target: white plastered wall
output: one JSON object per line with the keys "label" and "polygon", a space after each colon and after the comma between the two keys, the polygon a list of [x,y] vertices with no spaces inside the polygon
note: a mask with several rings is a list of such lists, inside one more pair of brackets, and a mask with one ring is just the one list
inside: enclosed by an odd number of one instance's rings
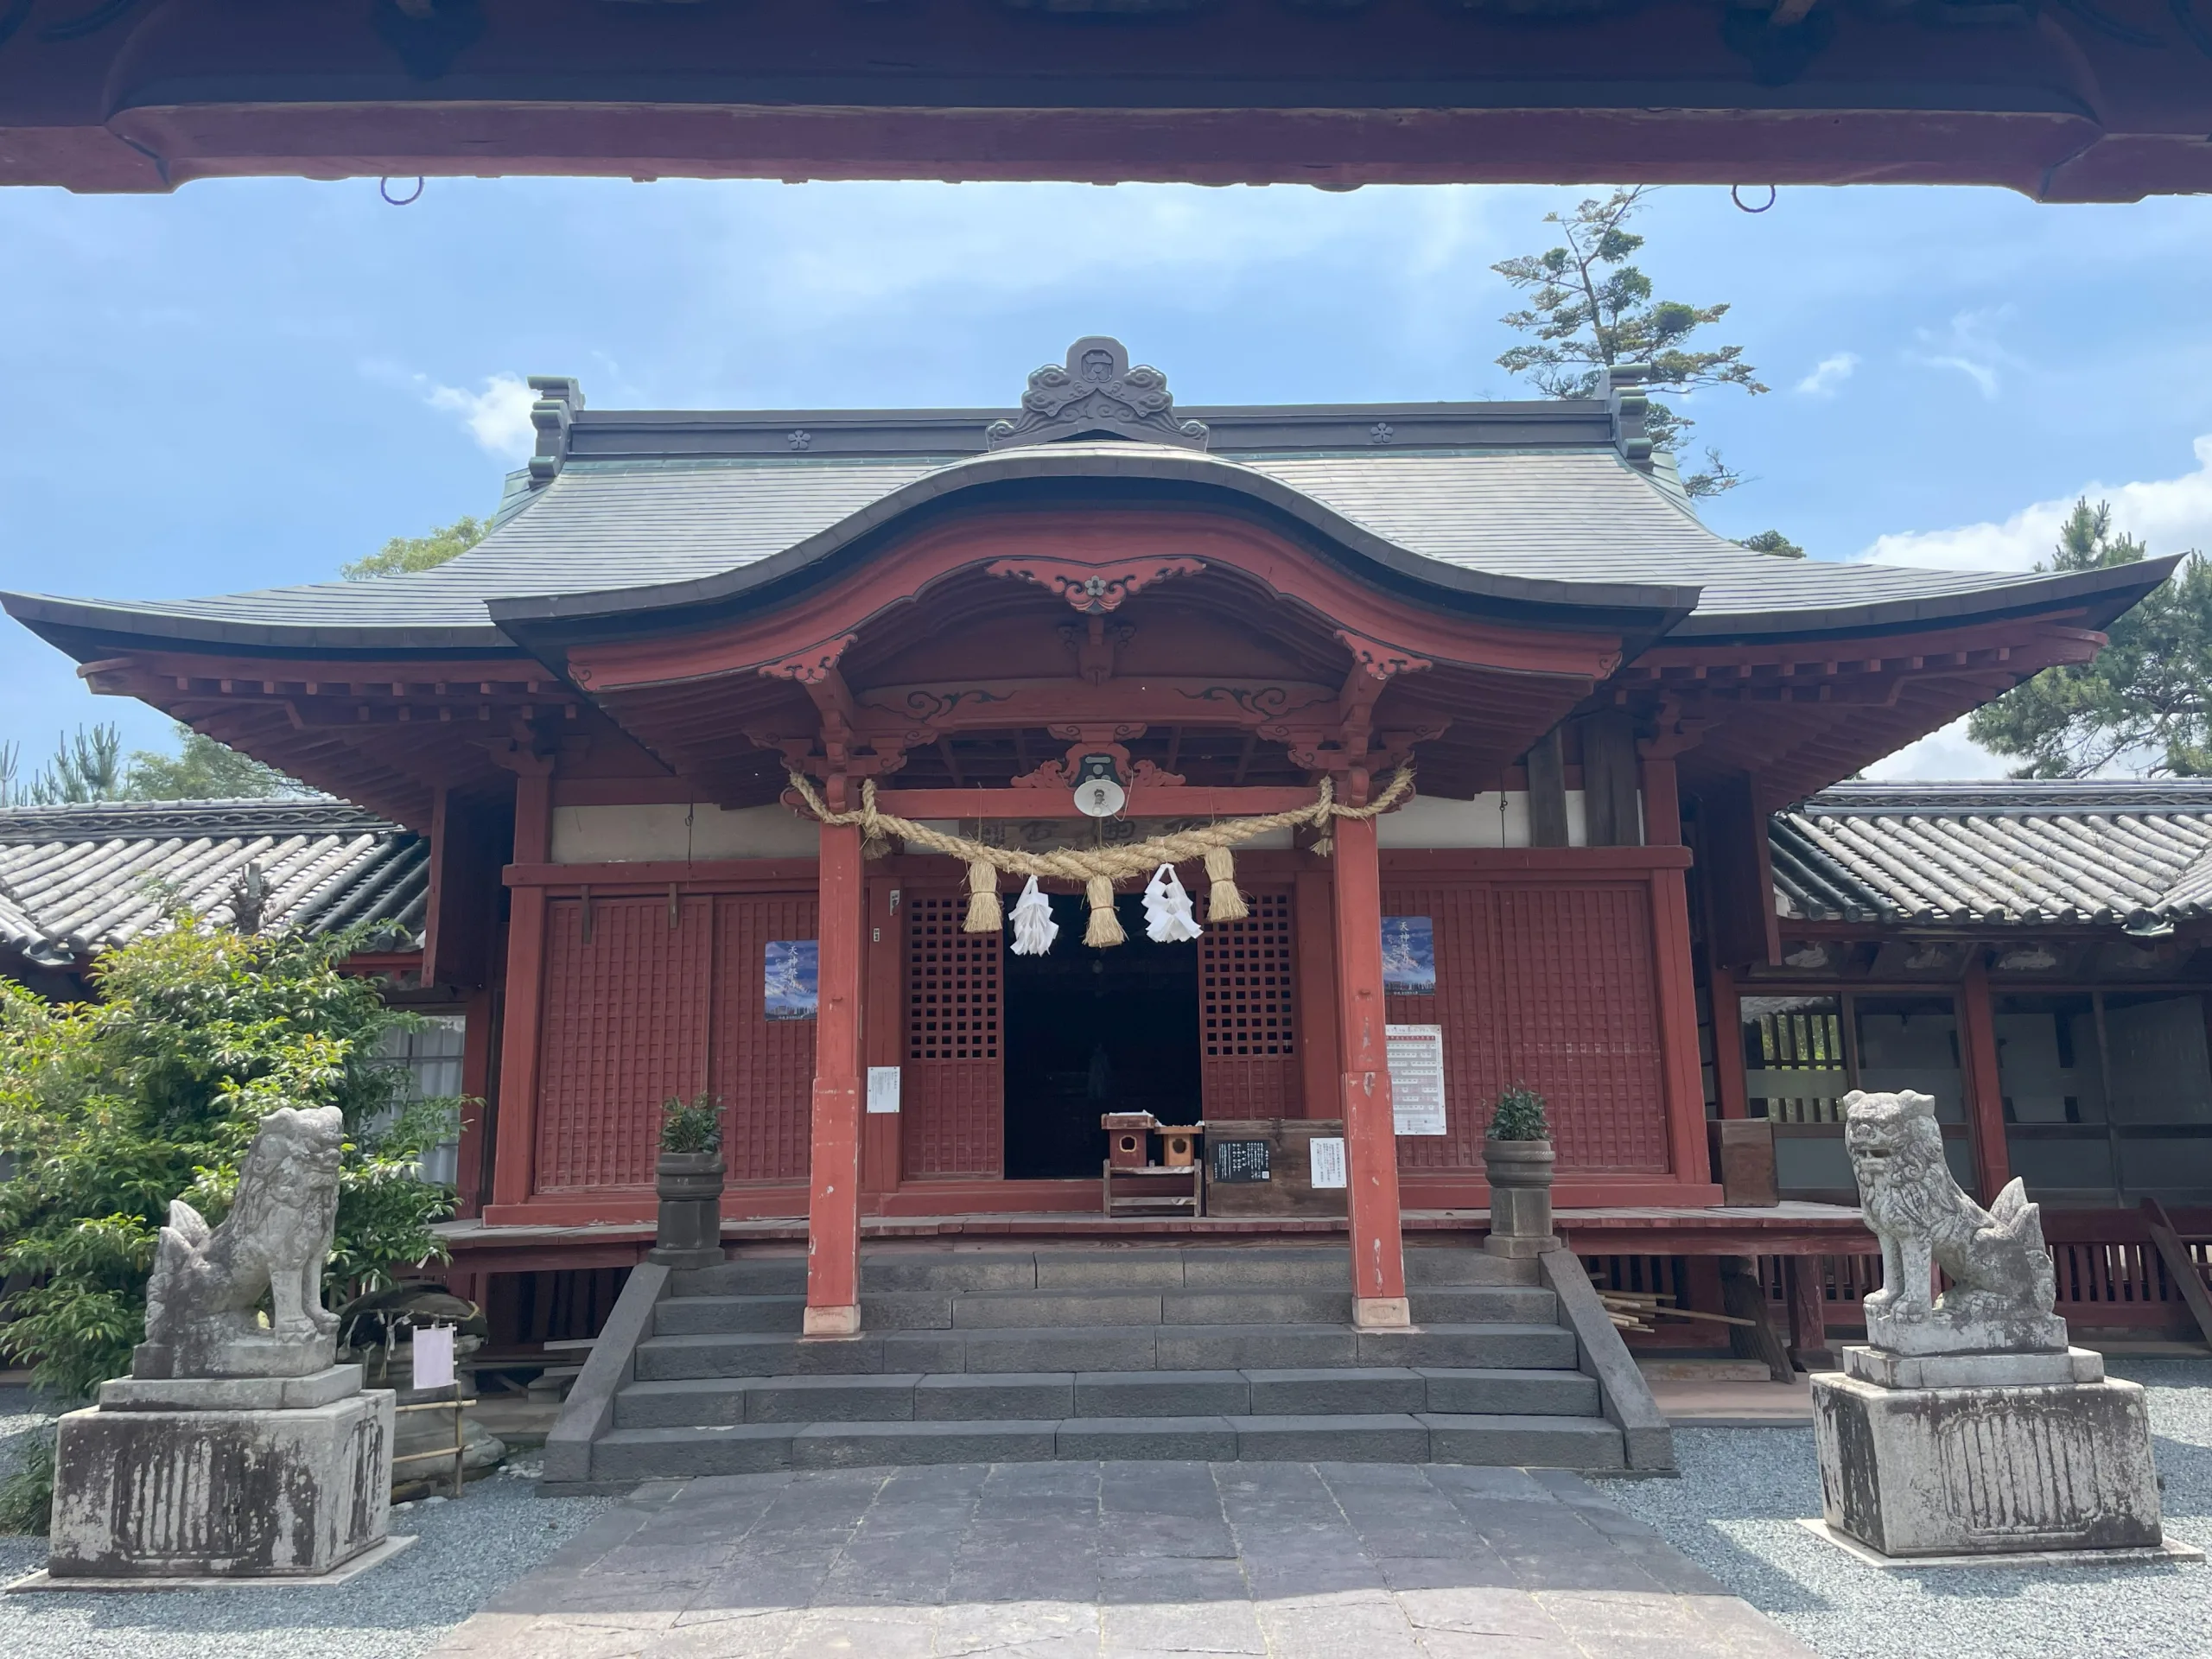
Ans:
{"label": "white plastered wall", "polygon": [[[1486,791],[1468,801],[1422,797],[1381,817],[1377,825],[1380,847],[1402,849],[1529,847],[1529,796],[1527,791]],[[1575,848],[1588,845],[1584,791],[1566,791],[1568,844]]]}
{"label": "white plastered wall", "polygon": [[552,858],[556,863],[596,863],[816,856],[819,848],[817,827],[779,804],[726,810],[707,804],[658,804],[640,805],[557,806],[552,815]]}

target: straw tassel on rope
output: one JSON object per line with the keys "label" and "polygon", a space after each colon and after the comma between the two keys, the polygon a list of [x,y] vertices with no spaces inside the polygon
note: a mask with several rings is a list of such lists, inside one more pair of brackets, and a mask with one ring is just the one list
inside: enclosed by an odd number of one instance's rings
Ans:
{"label": "straw tassel on rope", "polygon": [[1084,943],[1093,949],[1119,946],[1126,942],[1126,934],[1116,913],[1113,877],[1096,874],[1087,880],[1086,891],[1090,912]]}
{"label": "straw tassel on rope", "polygon": [[970,898],[963,931],[970,933],[1001,932],[1004,925],[997,868],[988,857],[971,860],[969,871]]}
{"label": "straw tassel on rope", "polygon": [[1230,847],[1224,846],[1208,849],[1203,860],[1209,883],[1207,917],[1208,923],[1219,924],[1245,919],[1249,915],[1249,907],[1236,882],[1234,851]]}

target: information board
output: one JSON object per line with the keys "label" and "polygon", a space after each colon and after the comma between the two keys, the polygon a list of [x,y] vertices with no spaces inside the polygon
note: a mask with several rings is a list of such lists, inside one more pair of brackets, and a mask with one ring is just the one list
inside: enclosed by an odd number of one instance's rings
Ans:
{"label": "information board", "polygon": [[1270,1181],[1270,1145],[1266,1140],[1214,1141],[1207,1147],[1211,1161],[1209,1178],[1214,1184],[1232,1185]]}
{"label": "information board", "polygon": [[1345,1142],[1342,1137],[1316,1137],[1308,1141],[1310,1183],[1313,1189],[1344,1189],[1348,1186]]}
{"label": "information board", "polygon": [[1390,1025],[1386,1026],[1388,1063],[1392,1088],[1395,1133],[1399,1135],[1444,1135],[1446,1132],[1444,1072],[1443,1028],[1438,1025]]}
{"label": "information board", "polygon": [[901,1091],[901,1071],[899,1066],[869,1066],[868,1070],[866,1109],[868,1114],[898,1114],[900,1110]]}

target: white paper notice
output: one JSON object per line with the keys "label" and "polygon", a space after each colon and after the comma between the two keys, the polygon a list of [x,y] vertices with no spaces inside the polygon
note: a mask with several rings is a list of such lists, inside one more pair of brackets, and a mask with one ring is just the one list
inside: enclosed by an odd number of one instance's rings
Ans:
{"label": "white paper notice", "polygon": [[412,1386],[418,1390],[452,1386],[455,1381],[454,1327],[448,1326],[415,1328],[412,1341],[413,1368]]}
{"label": "white paper notice", "polygon": [[1342,1137],[1312,1138],[1308,1143],[1311,1185],[1313,1189],[1344,1189],[1347,1185],[1345,1142]]}
{"label": "white paper notice", "polygon": [[1393,1094],[1395,1133],[1400,1135],[1441,1135],[1446,1133],[1442,1027],[1435,1025],[1392,1025],[1386,1026],[1388,1063]]}
{"label": "white paper notice", "polygon": [[867,1112],[870,1114],[898,1114],[900,1110],[900,1068],[897,1066],[870,1066],[868,1070]]}

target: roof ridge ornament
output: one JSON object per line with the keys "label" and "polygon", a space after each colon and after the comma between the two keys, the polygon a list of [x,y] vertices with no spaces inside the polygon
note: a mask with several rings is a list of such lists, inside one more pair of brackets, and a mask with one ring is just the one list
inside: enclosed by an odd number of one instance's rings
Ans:
{"label": "roof ridge ornament", "polygon": [[1176,418],[1166,376],[1154,367],[1130,365],[1127,348],[1112,336],[1087,336],[1070,346],[1065,365],[1047,364],[1031,373],[1016,419],[993,423],[986,431],[987,446],[993,449],[1098,435],[1168,444],[1200,450],[1207,448],[1210,432],[1204,423]]}

